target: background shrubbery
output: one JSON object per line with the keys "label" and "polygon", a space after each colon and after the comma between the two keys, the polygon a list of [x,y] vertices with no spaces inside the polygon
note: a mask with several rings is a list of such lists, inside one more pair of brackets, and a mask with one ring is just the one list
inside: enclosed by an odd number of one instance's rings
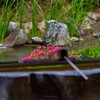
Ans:
{"label": "background shrubbery", "polygon": [[3,25],[3,26],[4,27],[0,26],[0,41],[2,42],[3,39],[6,33],[7,27],[10,21],[15,21],[20,22],[20,27],[22,27],[22,22],[23,18],[27,18],[29,20],[27,21],[32,21],[33,25],[32,34],[32,36],[36,36],[38,33],[37,25],[39,21],[48,20],[53,19],[64,23],[67,24],[69,30],[70,36],[79,36],[80,32],[80,27],[85,17],[86,15],[87,17],[88,12],[92,11],[95,6],[98,5],[99,5],[100,1],[98,0],[65,0],[0,0],[1,9],[0,12],[1,13],[0,18],[0,25],[4,24]]}

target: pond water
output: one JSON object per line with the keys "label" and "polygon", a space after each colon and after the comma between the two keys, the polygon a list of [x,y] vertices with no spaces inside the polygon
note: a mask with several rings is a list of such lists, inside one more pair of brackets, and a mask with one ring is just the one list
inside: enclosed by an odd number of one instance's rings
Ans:
{"label": "pond water", "polygon": [[23,46],[18,46],[10,48],[4,49],[5,50],[0,50],[0,62],[9,61],[21,60],[21,59],[27,55],[31,55],[29,54],[38,46],[32,45],[25,45]]}

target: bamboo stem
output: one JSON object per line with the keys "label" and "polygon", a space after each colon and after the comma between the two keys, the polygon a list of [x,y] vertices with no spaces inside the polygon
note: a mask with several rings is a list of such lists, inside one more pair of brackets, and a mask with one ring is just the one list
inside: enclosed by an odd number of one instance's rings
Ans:
{"label": "bamboo stem", "polygon": [[78,72],[85,80],[88,80],[88,78],[77,66],[73,63],[65,56],[64,55],[65,60]]}

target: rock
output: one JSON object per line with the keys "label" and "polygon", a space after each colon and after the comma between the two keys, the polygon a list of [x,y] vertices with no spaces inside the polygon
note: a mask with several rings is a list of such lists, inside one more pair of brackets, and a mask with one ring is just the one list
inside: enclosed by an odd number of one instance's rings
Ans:
{"label": "rock", "polygon": [[2,44],[0,44],[0,50],[4,49],[8,48]]}
{"label": "rock", "polygon": [[100,22],[100,6],[98,5],[99,6],[96,5],[92,11],[93,12],[89,12],[88,15],[88,17],[92,20],[97,21],[95,22]]}
{"label": "rock", "polygon": [[41,38],[37,37],[32,37],[32,43],[42,43],[43,41]]}
{"label": "rock", "polygon": [[83,29],[83,33],[80,35],[85,36],[89,36],[93,34],[93,29],[91,28],[85,28],[87,29]]}
{"label": "rock", "polygon": [[92,36],[96,37],[100,37],[100,34],[92,34]]}
{"label": "rock", "polygon": [[84,40],[82,38],[72,37],[69,39],[74,42],[79,42],[77,41]]}
{"label": "rock", "polygon": [[[90,19],[87,17],[86,16],[81,26],[81,32],[84,36],[84,30],[91,29],[91,24],[95,23]],[[86,33],[87,33],[87,32],[86,31]]]}
{"label": "rock", "polygon": [[45,31],[45,21],[43,19],[43,21],[38,23],[38,28],[41,33],[44,33]]}
{"label": "rock", "polygon": [[8,28],[8,33],[13,32],[15,29],[16,31],[17,26],[17,23],[14,22],[10,22]]}
{"label": "rock", "polygon": [[93,20],[88,18],[89,17],[86,17],[83,22],[81,26],[81,35],[89,35],[96,34],[100,34],[100,22],[97,22]]}
{"label": "rock", "polygon": [[23,18],[22,21],[22,23],[27,23],[27,18]]}
{"label": "rock", "polygon": [[24,31],[25,29],[26,33],[27,33],[31,32],[29,31],[32,30],[33,24],[32,26],[32,22],[26,22],[28,23],[23,23],[23,26],[22,24]]}
{"label": "rock", "polygon": [[54,20],[49,20],[47,23],[47,31],[44,37],[44,41],[46,44],[59,45],[67,45],[69,43],[69,39],[70,37],[68,32],[68,28],[67,28],[66,24],[60,23]]}
{"label": "rock", "polygon": [[11,47],[13,46],[25,44],[28,40],[27,33],[22,29],[20,29],[12,32],[4,39],[3,44],[3,45]]}
{"label": "rock", "polygon": [[88,15],[89,18],[98,22],[99,20],[100,22],[100,14],[98,13],[92,12],[91,11]]}
{"label": "rock", "polygon": [[95,34],[99,35],[100,33],[100,8],[99,6],[98,12],[94,12],[93,10],[93,12],[89,12],[88,15],[89,16],[86,16],[81,26],[81,31],[82,35],[86,35],[89,34],[90,35]]}
{"label": "rock", "polygon": [[91,24],[91,28],[93,29],[93,34],[98,34],[96,35],[100,36],[100,22],[93,22],[95,23]]}

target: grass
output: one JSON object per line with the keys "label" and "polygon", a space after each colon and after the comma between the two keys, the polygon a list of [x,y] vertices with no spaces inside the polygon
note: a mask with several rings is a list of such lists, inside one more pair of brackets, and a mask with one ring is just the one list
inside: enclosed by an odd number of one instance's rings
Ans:
{"label": "grass", "polygon": [[68,5],[67,6],[68,2],[69,1],[61,0],[56,0],[55,4],[54,2],[53,4],[53,0],[50,0],[50,2],[47,2],[46,10],[44,12],[44,16],[46,17],[43,17],[47,20],[53,20],[51,19],[56,20],[62,22],[62,17],[67,13],[63,13],[66,12],[67,7]]}
{"label": "grass", "polygon": [[88,12],[90,12],[95,6],[94,0],[87,0],[87,3],[86,0],[72,0],[71,5],[70,3],[70,7],[67,13],[67,21],[64,22],[68,25],[70,36],[79,36],[80,34],[80,27],[85,17],[87,16]]}
{"label": "grass", "polygon": [[12,11],[12,7],[15,1],[15,0],[12,1],[14,2],[9,3],[9,7],[8,4],[8,2],[7,2],[3,5],[1,14],[0,19],[0,42],[2,42],[4,38],[7,34],[8,27],[9,23],[11,20],[11,18],[13,14],[14,8]]}
{"label": "grass", "polygon": [[26,1],[23,0],[20,2],[21,4],[18,11],[19,11],[19,18],[20,28],[22,28],[22,24],[24,11],[25,6],[24,2]]}
{"label": "grass", "polygon": [[15,9],[16,9],[15,15],[12,15],[16,18],[14,20],[20,23],[20,26],[18,27],[23,28],[22,22],[23,24],[23,18],[25,14],[25,8],[28,7],[26,8],[30,9],[30,7],[26,1],[24,0],[22,0],[16,3],[16,5]]}
{"label": "grass", "polygon": [[[18,20],[17,20],[20,24],[20,28],[22,28],[22,24],[24,13],[25,7],[26,5],[29,9],[29,6],[26,2],[25,0],[22,0],[18,2],[18,0],[10,0],[12,1],[6,0],[2,0],[0,3],[1,5],[3,1],[3,3],[4,3],[2,7],[0,18],[0,43],[2,43],[4,38],[7,36],[7,33],[9,22],[13,20],[12,19],[15,17],[16,18],[17,15]],[[15,20],[17,19],[13,19]]]}
{"label": "grass", "polygon": [[[60,0],[57,0],[57,2],[54,5],[52,4],[52,0],[50,1],[50,5],[49,6],[50,6],[50,9],[47,10],[50,10],[49,13],[47,12],[45,15],[49,15],[45,18],[49,20],[55,19],[54,20],[58,20],[60,18],[58,17],[59,11],[60,10],[60,6],[59,3],[60,3]],[[48,13],[48,14],[47,13]]]}
{"label": "grass", "polygon": [[32,32],[32,36],[36,36],[37,34],[37,21],[36,16],[38,4],[36,1],[37,0],[32,0],[32,26],[33,24]]}

